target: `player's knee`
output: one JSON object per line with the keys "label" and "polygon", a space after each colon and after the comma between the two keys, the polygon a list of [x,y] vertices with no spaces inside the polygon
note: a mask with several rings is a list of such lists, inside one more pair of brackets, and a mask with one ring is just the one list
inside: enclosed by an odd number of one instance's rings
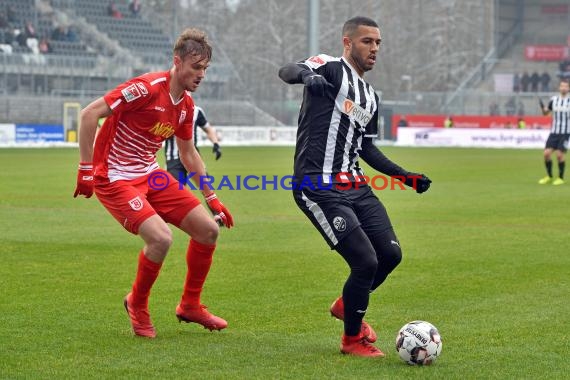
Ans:
{"label": "player's knee", "polygon": [[370,256],[363,260],[352,268],[352,272],[360,278],[367,281],[374,279],[378,266],[378,259],[374,256]]}
{"label": "player's knee", "polygon": [[219,226],[213,221],[208,222],[200,232],[200,236],[196,238],[200,241],[209,244],[214,244],[217,240],[219,233]]}
{"label": "player's knee", "polygon": [[402,252],[400,247],[394,244],[392,244],[384,256],[385,262],[386,260],[386,266],[391,269],[389,270],[391,271],[395,268],[401,263],[402,259]]}
{"label": "player's knee", "polygon": [[549,161],[551,160],[551,156],[552,152],[547,150],[545,150],[543,154],[545,161]]}
{"label": "player's knee", "polygon": [[147,243],[147,245],[151,247],[155,250],[163,252],[167,252],[171,245],[173,240],[172,233],[170,229],[165,229],[165,230],[155,233]]}

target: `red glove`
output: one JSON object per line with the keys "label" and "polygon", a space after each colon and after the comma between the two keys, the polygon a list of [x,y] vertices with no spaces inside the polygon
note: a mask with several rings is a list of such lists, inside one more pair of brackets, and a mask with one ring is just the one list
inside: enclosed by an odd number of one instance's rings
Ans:
{"label": "red glove", "polygon": [[233,218],[228,209],[220,202],[215,193],[213,193],[205,198],[208,205],[210,209],[214,215],[214,219],[218,222],[221,226],[222,224],[229,228],[233,227],[234,223]]}
{"label": "red glove", "polygon": [[94,187],[93,176],[93,164],[91,163],[80,162],[78,172],[77,180],[77,184],[74,195],[74,198],[79,195],[83,195],[87,198],[90,198],[92,196]]}

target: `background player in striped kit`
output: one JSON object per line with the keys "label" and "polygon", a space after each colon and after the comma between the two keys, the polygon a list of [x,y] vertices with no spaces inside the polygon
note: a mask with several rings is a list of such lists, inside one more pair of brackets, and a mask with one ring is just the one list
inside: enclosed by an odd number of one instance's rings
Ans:
{"label": "background player in striped kit", "polygon": [[[213,143],[213,147],[212,151],[215,155],[215,159],[219,160],[222,155],[221,147],[220,147],[215,128],[210,124],[206,117],[205,113],[201,107],[195,106],[193,121],[193,127],[194,145],[197,151],[199,151],[197,144],[198,127],[202,129],[206,134],[207,138]],[[187,172],[179,157],[179,151],[174,136],[169,138],[165,142],[165,152],[167,171],[175,178],[179,180],[181,172],[184,178],[188,173]]]}
{"label": "background player in striped kit", "polygon": [[[344,23],[342,40],[344,48],[342,57],[333,57],[322,54],[298,63],[290,63],[280,68],[279,77],[288,84],[304,83],[305,87],[300,113],[294,164],[295,187],[293,194],[297,204],[323,236],[331,248],[336,250],[350,266],[350,274],[344,286],[342,294],[330,307],[331,315],[344,321],[344,332],[341,343],[341,353],[370,357],[380,357],[385,355],[373,344],[377,337],[372,327],[363,321],[369,300],[369,293],[379,287],[401,260],[400,246],[384,206],[362,180],[363,173],[358,163],[359,156],[376,170],[391,176],[399,175],[419,193],[427,191],[431,182],[426,176],[408,172],[392,162],[377,149],[373,142],[377,132],[379,99],[373,88],[361,77],[375,66],[381,41],[380,30],[374,21],[365,17],[355,17]],[[322,188],[332,184],[330,189]]]}
{"label": "background player in striped kit", "polygon": [[[548,106],[544,106],[541,101],[541,107],[544,115],[552,114],[552,124],[550,133],[548,137],[544,151],[544,159],[547,175],[539,180],[539,184],[547,184],[560,185],[564,184],[565,158],[565,153],[567,152],[570,135],[570,98],[569,94],[570,86],[569,81],[566,77],[560,80],[559,89],[559,95],[553,96],[549,101]],[[554,151],[557,157],[559,173],[557,178],[553,180],[552,167],[552,161],[551,156]]]}
{"label": "background player in striped kit", "polygon": [[[165,171],[159,168],[155,156],[167,137],[176,136],[182,162],[187,169],[194,171],[200,176],[205,174],[204,165],[192,142],[192,117],[195,107],[190,93],[196,91],[204,77],[211,58],[211,48],[203,31],[188,28],[178,37],[173,50],[173,64],[170,70],[144,74],[121,84],[82,110],[79,135],[80,163],[74,196],[83,195],[88,198],[95,192],[100,202],[126,230],[142,238],[144,246],[139,255],[137,273],[132,289],[123,300],[135,335],[153,338],[157,335],[148,310],[148,301],[152,287],[158,276],[163,262],[172,243],[172,232],[166,223],[174,225],[191,236],[185,258],[188,269],[181,300],[174,311],[180,321],[195,322],[211,330],[220,330],[228,326],[226,321],[210,313],[200,301],[202,289],[211,265],[219,228],[192,192],[178,190],[178,183]],[[233,217],[211,189],[205,187],[202,191],[210,210],[229,228],[233,226]],[[98,119],[107,118],[97,133]]]}

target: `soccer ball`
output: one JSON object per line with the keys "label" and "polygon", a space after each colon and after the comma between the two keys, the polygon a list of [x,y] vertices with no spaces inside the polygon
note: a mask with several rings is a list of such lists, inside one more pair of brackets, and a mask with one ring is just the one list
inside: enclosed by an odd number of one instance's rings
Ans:
{"label": "soccer ball", "polygon": [[401,359],[411,365],[429,365],[433,363],[441,353],[442,347],[442,341],[437,328],[430,323],[425,321],[412,321],[403,326],[399,331],[396,337],[396,349]]}

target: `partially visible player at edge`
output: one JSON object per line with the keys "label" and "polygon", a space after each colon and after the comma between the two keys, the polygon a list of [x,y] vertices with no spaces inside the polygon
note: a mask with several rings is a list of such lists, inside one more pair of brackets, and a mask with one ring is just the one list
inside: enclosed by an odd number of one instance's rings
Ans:
{"label": "partially visible player at edge", "polygon": [[[560,82],[559,87],[559,95],[552,96],[547,106],[541,103],[541,108],[544,115],[550,115],[552,112],[552,119],[551,130],[546,142],[544,152],[544,159],[547,175],[538,181],[539,184],[545,184],[560,185],[564,184],[565,154],[567,152],[570,135],[570,98],[569,94],[570,87],[568,79],[563,78]],[[557,157],[559,174],[557,178],[553,180],[552,167],[552,161],[551,156],[554,151]]]}
{"label": "partially visible player at edge", "polygon": [[[375,21],[365,17],[355,17],[344,23],[342,40],[344,48],[342,57],[333,57],[322,54],[298,63],[290,63],[280,68],[279,77],[288,84],[304,83],[305,87],[300,113],[294,164],[295,189],[293,193],[296,203],[319,231],[330,246],[342,256],[350,268],[350,274],[343,288],[342,295],[333,302],[330,311],[333,316],[344,321],[344,333],[341,340],[341,352],[364,357],[384,357],[383,352],[373,345],[378,338],[372,327],[362,320],[368,308],[370,292],[378,288],[401,260],[400,245],[384,207],[365,182],[358,160],[359,156],[376,170],[391,176],[402,176],[407,186],[413,186],[419,194],[429,189],[431,181],[425,176],[408,172],[392,162],[377,149],[373,141],[377,134],[379,98],[373,88],[363,78],[364,73],[372,69],[377,59],[381,41],[380,30]],[[333,188],[302,186],[308,178],[312,184],[333,184]]]}
{"label": "partially visible player at edge", "polygon": [[[199,151],[197,144],[198,127],[202,129],[206,134],[207,137],[213,144],[212,152],[214,153],[216,161],[220,159],[222,155],[221,147],[220,147],[215,128],[210,124],[206,117],[205,113],[201,107],[195,106],[193,121],[193,127],[194,145],[197,151]],[[174,136],[169,138],[165,142],[165,148],[164,148],[166,160],[167,171],[178,180],[180,180],[180,173],[182,173],[182,178],[186,177],[187,172],[179,157],[179,151]]]}
{"label": "partially visible player at edge", "polygon": [[[75,196],[82,195],[89,199],[94,191],[100,202],[128,232],[142,236],[144,246],[139,255],[137,274],[131,291],[123,300],[135,335],[153,338],[157,335],[148,311],[149,294],[172,242],[172,233],[167,223],[175,225],[190,236],[186,257],[188,268],[181,301],[174,311],[179,321],[198,323],[211,330],[222,330],[228,325],[226,321],[208,312],[200,300],[202,289],[211,265],[219,230],[218,224],[213,219],[220,220],[230,229],[233,225],[233,219],[227,208],[218,200],[215,193],[209,187],[201,190],[215,218],[211,218],[199,200],[190,192],[178,190],[178,182],[157,164],[156,155],[164,140],[174,135],[180,150],[180,158],[186,169],[205,176],[204,165],[193,144],[192,124],[194,104],[190,93],[196,91],[204,77],[211,58],[211,47],[204,32],[196,29],[187,29],[178,37],[173,50],[173,67],[168,71],[148,73],[125,82],[90,104],[81,113],[81,124],[79,136],[80,160]],[[98,118],[107,117],[96,137]]]}

